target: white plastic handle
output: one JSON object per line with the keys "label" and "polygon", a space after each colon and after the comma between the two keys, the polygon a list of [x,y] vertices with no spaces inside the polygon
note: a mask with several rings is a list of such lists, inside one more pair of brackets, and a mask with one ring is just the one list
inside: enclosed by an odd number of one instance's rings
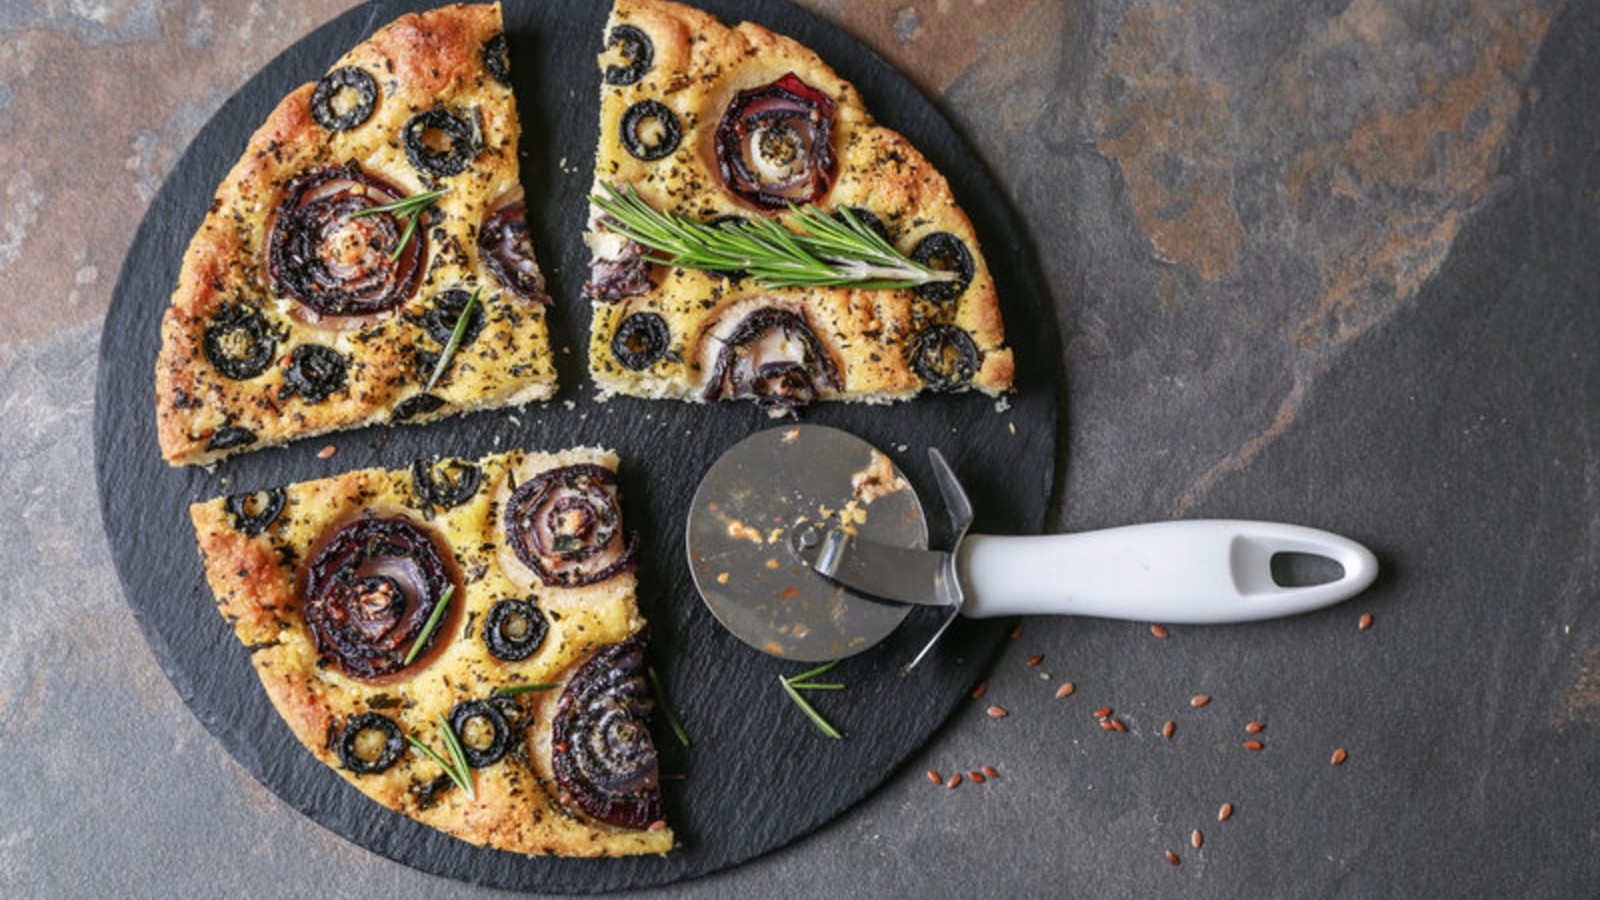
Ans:
{"label": "white plastic handle", "polygon": [[[962,614],[977,617],[1048,614],[1069,614],[1181,624],[1241,622],[1299,614],[1346,600],[1368,587],[1377,575],[1377,562],[1370,550],[1346,538],[1316,529],[1276,523],[1239,520],[1187,520],[1129,526],[1075,534],[1016,537],[969,535],[962,545],[959,565],[965,596]],[[1332,582],[1285,588],[1274,581],[1269,563],[1278,553],[1299,553],[1331,558],[1343,567],[1343,575]]]}

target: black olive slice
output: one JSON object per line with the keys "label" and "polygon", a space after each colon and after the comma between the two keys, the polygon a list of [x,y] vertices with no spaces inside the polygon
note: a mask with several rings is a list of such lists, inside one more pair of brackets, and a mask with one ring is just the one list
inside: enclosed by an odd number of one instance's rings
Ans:
{"label": "black olive slice", "polygon": [[210,451],[234,449],[252,444],[257,440],[257,436],[250,430],[242,427],[231,425],[225,425],[216,429],[205,448]]}
{"label": "black olive slice", "polygon": [[[361,125],[370,117],[375,108],[378,87],[373,75],[353,65],[332,70],[318,82],[311,99],[311,111],[318,124],[330,131],[346,131]],[[338,112],[336,103],[345,91],[353,95],[354,103],[347,103],[344,112]]]}
{"label": "black olive slice", "polygon": [[278,335],[259,310],[237,303],[225,303],[213,316],[204,329],[202,344],[206,359],[225,377],[236,380],[245,380],[261,374],[275,360]]}
{"label": "black olive slice", "polygon": [[[442,347],[449,342],[472,296],[470,292],[460,288],[443,291],[435,295],[432,303],[422,316],[422,325],[429,335]],[[483,304],[479,302],[473,306],[459,344],[462,349],[471,344],[481,333],[484,323]]]}
{"label": "black olive slice", "polygon": [[714,143],[719,173],[726,188],[740,198],[763,209],[776,210],[819,200],[831,188],[838,164],[832,146],[832,133],[837,107],[834,101],[791,72],[767,85],[738,92],[716,128]]}
{"label": "black olive slice", "polygon": [[507,599],[498,602],[489,612],[482,634],[485,644],[491,655],[503,661],[520,661],[532,655],[542,644],[548,631],[548,622],[540,610],[530,601]]}
{"label": "black olive slice", "polygon": [[954,271],[959,279],[952,281],[929,282],[916,287],[915,291],[920,297],[937,302],[947,302],[960,296],[972,281],[975,270],[973,258],[965,243],[959,237],[947,232],[936,232],[928,235],[918,242],[910,257],[916,262],[939,271]]}
{"label": "black olive slice", "polygon": [[485,42],[482,57],[485,68],[495,80],[505,86],[510,87],[510,65],[508,43],[504,33],[499,33]]}
{"label": "black olive slice", "polygon": [[447,460],[436,465],[430,465],[426,460],[418,459],[411,464],[414,489],[421,500],[435,508],[448,509],[466,502],[477,492],[482,480],[481,470],[475,465],[458,460]]}
{"label": "black olive slice", "polygon": [[398,422],[404,422],[416,417],[436,411],[445,405],[445,401],[434,394],[422,393],[410,397],[398,404],[392,415],[392,420]]}
{"label": "black olive slice", "polygon": [[[345,768],[358,774],[374,774],[383,772],[395,764],[403,755],[406,744],[400,727],[389,717],[373,712],[365,712],[352,717],[346,723],[341,733],[337,747],[341,762]],[[381,744],[373,746],[374,738],[381,738]]]}
{"label": "black olive slice", "polygon": [[620,324],[611,341],[611,348],[618,361],[628,369],[636,371],[647,369],[666,355],[670,345],[671,335],[667,324],[661,316],[648,312],[638,312],[629,316]]}
{"label": "black olive slice", "polygon": [[599,465],[580,464],[547,471],[517,487],[505,504],[504,520],[507,542],[519,560],[547,585],[573,587],[599,582],[632,565],[638,540],[624,538],[615,473]]}
{"label": "black olive slice", "polygon": [[408,159],[419,172],[436,177],[449,177],[465,171],[481,150],[481,135],[478,129],[464,119],[442,108],[434,108],[412,116],[402,127],[402,139]]}
{"label": "black olive slice", "polygon": [[341,354],[329,347],[317,344],[301,344],[290,353],[290,366],[286,369],[284,383],[280,391],[280,400],[297,394],[309,403],[317,403],[346,387],[347,362]]}
{"label": "black olive slice", "polygon": [[431,781],[415,785],[410,789],[419,809],[426,810],[436,805],[443,795],[455,786],[453,779],[447,774],[442,774]]}
{"label": "black olive slice", "polygon": [[627,61],[626,65],[608,65],[603,75],[606,85],[624,86],[636,83],[651,69],[653,62],[653,42],[644,31],[634,26],[623,24],[612,29],[607,40],[607,48],[618,47]]}
{"label": "black olive slice", "polygon": [[[879,236],[887,243],[893,245],[893,240],[887,226],[877,215],[865,207],[855,206],[848,207],[852,215],[870,230]],[[842,223],[847,223],[843,211],[835,212],[833,217]]]}
{"label": "black olive slice", "polygon": [[[305,622],[320,657],[352,677],[370,679],[397,672],[405,667],[405,660],[446,591],[454,585],[446,558],[429,532],[404,518],[361,518],[340,528],[326,541],[305,568],[301,600]],[[446,621],[432,631],[423,650],[447,638],[452,628]]]}
{"label": "black olive slice", "polygon": [[465,760],[472,768],[483,768],[498,762],[507,752],[511,744],[512,729],[498,708],[487,700],[471,700],[457,704],[450,713],[449,720],[451,727],[456,733]]}
{"label": "black olive slice", "polygon": [[625,111],[621,121],[621,139],[626,149],[637,158],[647,162],[662,159],[675,151],[680,143],[682,130],[677,117],[666,105],[654,100],[643,100],[634,104]]}
{"label": "black olive slice", "polygon": [[397,214],[369,210],[402,198],[401,190],[354,167],[317,169],[299,177],[288,186],[272,220],[267,246],[268,278],[274,293],[300,301],[320,316],[343,317],[380,313],[399,305],[411,295],[419,281],[427,252],[427,228],[418,228],[397,255],[406,225]]}
{"label": "black olive slice", "polygon": [[976,344],[966,331],[956,326],[947,324],[934,324],[916,335],[908,346],[908,360],[914,372],[933,390],[950,390],[959,388],[971,382],[981,367],[981,358]]}
{"label": "black olive slice", "polygon": [[248,537],[254,537],[272,525],[280,515],[286,503],[286,494],[280,487],[263,491],[239,493],[228,496],[223,504],[235,529]]}
{"label": "black olive slice", "polygon": [[499,694],[495,694],[489,698],[489,702],[498,710],[515,736],[515,732],[520,731],[532,722],[527,711],[515,697]]}
{"label": "black olive slice", "polygon": [[646,680],[641,639],[637,636],[605,647],[578,668],[566,685],[552,718],[552,765],[563,803],[599,821],[622,828],[642,829],[661,819],[658,755],[647,723],[654,706]]}
{"label": "black olive slice", "polygon": [[497,278],[516,294],[526,299],[548,304],[543,277],[538,267],[529,228],[527,224],[525,203],[521,200],[502,206],[487,218],[479,232],[478,245],[481,257]]}

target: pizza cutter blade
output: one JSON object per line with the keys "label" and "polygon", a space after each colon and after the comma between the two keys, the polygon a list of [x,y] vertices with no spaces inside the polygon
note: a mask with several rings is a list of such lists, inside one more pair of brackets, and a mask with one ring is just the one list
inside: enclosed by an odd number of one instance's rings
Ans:
{"label": "pizza cutter blade", "polygon": [[[990,617],[1036,614],[1070,614],[1180,624],[1232,623],[1295,615],[1341,602],[1369,587],[1379,570],[1373,553],[1351,540],[1315,528],[1248,520],[1188,520],[1142,524],[1082,533],[1035,536],[967,535],[973,508],[954,473],[936,449],[928,450],[935,478],[956,534],[950,550],[929,550],[922,504],[901,471],[881,452],[852,434],[819,425],[790,425],[756,433],[733,447],[714,463],[697,489],[688,517],[687,546],[691,571],[701,595],[717,619],[745,643],[774,655],[807,662],[837,659],[863,651],[891,633],[914,605],[936,606],[946,611],[944,621],[908,669],[922,659],[957,616]],[[1273,556],[1287,553],[1324,557],[1340,565],[1341,577],[1314,585],[1280,586],[1270,570]]]}

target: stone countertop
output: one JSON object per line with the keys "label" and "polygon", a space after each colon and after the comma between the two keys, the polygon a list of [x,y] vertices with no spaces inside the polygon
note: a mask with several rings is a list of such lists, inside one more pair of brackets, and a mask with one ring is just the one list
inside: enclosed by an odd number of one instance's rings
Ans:
{"label": "stone countertop", "polygon": [[[1580,896],[1600,885],[1600,279],[1600,103],[1600,4],[1527,0],[1260,2],[1235,8],[1181,0],[938,0],[878,3],[805,2],[867,43],[934,97],[994,173],[1038,245],[1063,344],[1065,417],[1055,526],[1075,530],[1175,517],[1226,516],[1289,520],[1345,533],[1373,547],[1385,566],[1378,585],[1350,604],[1290,621],[1153,634],[1145,623],[1031,620],[995,662],[984,701],[958,713],[923,752],[862,805],[810,837],[741,868],[636,897],[981,896]],[[0,1],[0,279],[0,382],[4,382],[2,565],[11,578],[0,612],[0,714],[10,770],[0,794],[0,895],[21,897],[498,896],[412,871],[333,836],[255,783],[195,720],[159,669],[122,597],[98,521],[90,427],[100,331],[117,271],[146,205],[194,133],[249,74],[350,3]],[[1000,779],[937,789],[923,775],[991,765]],[[1113,705],[1130,732],[1105,734],[1090,711]],[[1260,753],[1242,749],[1248,721],[1265,722]]]}

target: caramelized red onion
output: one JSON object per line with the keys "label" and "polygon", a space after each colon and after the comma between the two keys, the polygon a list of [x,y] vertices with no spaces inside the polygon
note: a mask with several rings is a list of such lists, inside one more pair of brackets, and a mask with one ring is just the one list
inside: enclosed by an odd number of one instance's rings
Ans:
{"label": "caramelized red onion", "polygon": [[661,819],[658,756],[646,721],[654,707],[646,681],[642,641],[638,635],[603,648],[574,672],[558,702],[552,724],[552,766],[564,803],[599,821],[622,828],[642,829]]}
{"label": "caramelized red onion", "polygon": [[481,256],[498,279],[517,295],[529,300],[548,304],[543,277],[538,267],[529,229],[526,220],[526,206],[524,201],[519,200],[503,206],[487,217],[479,233],[478,243]]}
{"label": "caramelized red onion", "polygon": [[508,543],[519,560],[537,575],[545,585],[573,587],[599,582],[633,565],[638,538],[628,539],[623,535],[615,474],[608,469],[594,464],[580,464],[547,471],[519,486],[507,500],[504,521]]}
{"label": "caramelized red onion", "polygon": [[[303,606],[306,623],[319,656],[352,677],[371,679],[396,672],[448,588],[454,584],[444,557],[429,532],[407,520],[396,518],[364,518],[339,528],[311,561],[305,574]],[[451,631],[441,625],[428,638],[429,647]]]}
{"label": "caramelized red onion", "polygon": [[596,259],[591,262],[591,277],[584,287],[585,295],[594,300],[605,302],[612,302],[649,291],[654,285],[650,278],[650,264],[646,258],[644,248],[636,242],[628,240],[618,258],[608,260]]}
{"label": "caramelized red onion", "polygon": [[802,314],[781,307],[765,306],[748,313],[724,336],[711,334],[705,349],[721,341],[703,396],[706,401],[748,398],[777,416],[818,399],[824,392],[840,390],[842,384],[832,357]]}
{"label": "caramelized red onion", "polygon": [[767,85],[739,92],[724,114],[714,136],[719,171],[726,187],[740,198],[764,209],[785,209],[790,204],[813,203],[829,191],[836,173],[836,160],[832,145],[832,132],[837,108],[835,102],[791,72]]}
{"label": "caramelized red onion", "polygon": [[386,311],[405,301],[416,289],[426,256],[426,227],[419,227],[397,259],[390,258],[406,227],[395,213],[379,212],[352,219],[350,215],[403,198],[403,191],[353,165],[308,172],[290,183],[276,211],[267,240],[267,271],[274,293],[297,300],[319,315],[334,317],[366,315]]}

